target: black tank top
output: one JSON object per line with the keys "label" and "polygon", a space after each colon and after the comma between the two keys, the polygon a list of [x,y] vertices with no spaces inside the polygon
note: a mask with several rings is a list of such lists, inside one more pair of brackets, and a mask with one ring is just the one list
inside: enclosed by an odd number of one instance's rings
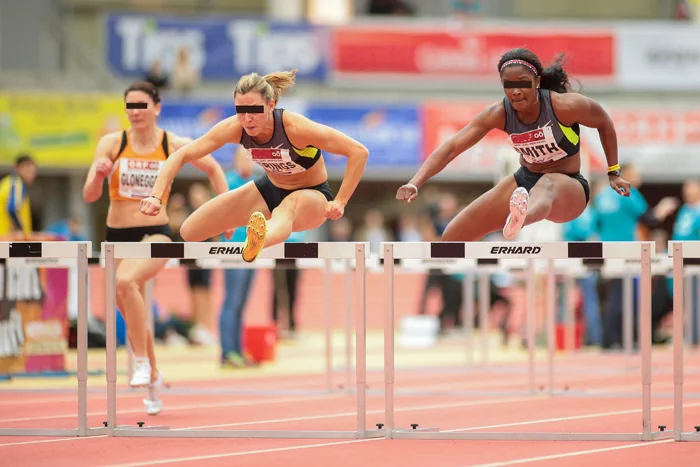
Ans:
{"label": "black tank top", "polygon": [[311,146],[301,149],[294,147],[289,140],[286,134],[283,123],[283,108],[277,108],[273,110],[274,128],[272,137],[268,142],[261,144],[256,143],[243,129],[240,144],[247,150],[253,161],[269,172],[278,175],[289,175],[303,172],[311,168],[320,158],[322,154],[321,149]]}
{"label": "black tank top", "polygon": [[578,124],[568,127],[559,122],[552,107],[550,90],[539,89],[540,115],[535,123],[527,125],[519,121],[516,113],[507,98],[503,98],[506,115],[505,131],[509,136],[515,150],[529,163],[534,164],[551,162],[567,158],[580,152],[580,128]]}

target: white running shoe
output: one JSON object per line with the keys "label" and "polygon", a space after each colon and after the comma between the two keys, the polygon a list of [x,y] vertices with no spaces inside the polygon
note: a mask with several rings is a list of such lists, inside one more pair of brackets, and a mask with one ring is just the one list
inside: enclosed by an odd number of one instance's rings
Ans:
{"label": "white running shoe", "polygon": [[508,240],[513,240],[519,233],[524,223],[528,210],[529,194],[526,189],[522,187],[518,187],[514,191],[510,199],[510,214],[503,229],[503,236]]}
{"label": "white running shoe", "polygon": [[162,389],[163,385],[164,385],[162,376],[159,371],[157,380],[155,382],[148,384],[148,393],[147,397],[143,401],[148,415],[156,415],[160,413],[163,408],[163,404],[162,400],[158,397],[160,389]]}
{"label": "white running shoe", "polygon": [[144,387],[150,384],[151,380],[151,373],[152,371],[150,363],[147,357],[145,358],[135,358],[132,378],[130,382],[130,387]]}

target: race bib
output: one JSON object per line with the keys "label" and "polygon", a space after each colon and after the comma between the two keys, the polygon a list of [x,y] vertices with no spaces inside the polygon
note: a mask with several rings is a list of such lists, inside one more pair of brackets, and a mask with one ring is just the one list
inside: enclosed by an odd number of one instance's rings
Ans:
{"label": "race bib", "polygon": [[534,164],[550,162],[558,160],[567,157],[567,153],[559,147],[553,134],[551,126],[546,127],[533,130],[523,133],[510,135],[511,141],[515,150],[522,155],[527,162]]}
{"label": "race bib", "polygon": [[294,162],[291,158],[288,149],[258,148],[251,148],[249,151],[253,161],[268,171],[276,174],[289,175],[303,172],[306,170]]}
{"label": "race bib", "polygon": [[119,193],[122,197],[136,199],[142,199],[151,196],[153,187],[156,179],[164,161],[142,160],[137,160],[125,158],[120,160],[119,167]]}

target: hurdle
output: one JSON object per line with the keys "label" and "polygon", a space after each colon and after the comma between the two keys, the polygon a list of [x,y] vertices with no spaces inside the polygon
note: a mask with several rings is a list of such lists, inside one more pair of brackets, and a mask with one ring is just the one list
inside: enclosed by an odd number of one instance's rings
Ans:
{"label": "hurdle", "polygon": [[9,267],[17,267],[32,266],[34,260],[37,267],[44,267],[46,262],[55,263],[52,267],[66,267],[77,262],[78,278],[78,313],[77,336],[77,370],[78,392],[78,427],[74,429],[12,428],[0,428],[0,435],[7,436],[31,436],[86,437],[106,434],[106,427],[92,428],[88,427],[87,404],[87,368],[88,364],[87,345],[88,336],[87,325],[87,316],[88,258],[91,254],[91,242],[56,242],[0,242],[0,262]]}
{"label": "hurdle", "polygon": [[140,427],[117,426],[116,395],[116,259],[151,258],[189,260],[205,260],[227,258],[240,258],[243,243],[102,243],[102,255],[105,261],[107,352],[107,436],[189,438],[264,438],[327,439],[366,439],[384,437],[383,431],[366,429],[366,261],[369,251],[367,243],[284,243],[267,248],[261,252],[256,262],[274,259],[287,260],[294,259],[355,260],[356,297],[361,297],[356,303],[357,309],[355,334],[357,401],[357,425],[354,431],[340,431],[318,430],[314,431],[272,430],[198,430],[172,429],[166,426]]}
{"label": "hurdle", "polygon": [[675,441],[700,442],[700,420],[695,428],[695,432],[685,432],[683,427],[684,417],[683,403],[684,399],[683,387],[684,381],[684,331],[688,328],[690,323],[686,322],[686,307],[692,308],[692,301],[684,302],[685,296],[684,271],[686,266],[700,264],[700,242],[694,241],[670,241],[668,250],[673,259],[673,361],[674,389],[674,427],[673,431]]}
{"label": "hurdle", "polygon": [[[646,441],[671,438],[675,433],[666,431],[651,432],[651,258],[654,248],[653,242],[563,242],[537,243],[461,242],[407,242],[403,243],[383,243],[381,250],[386,275],[385,348],[385,416],[384,427],[385,437],[389,439],[466,440],[625,441]],[[398,259],[420,259],[425,258],[467,258],[487,260],[515,258],[528,260],[528,274],[535,273],[534,259],[547,259],[549,269],[553,270],[555,260],[591,258],[596,259],[640,259],[641,275],[639,340],[641,344],[642,433],[584,433],[510,432],[441,432],[439,428],[397,429],[394,422],[394,261]],[[554,315],[553,300],[554,284],[551,275],[548,281],[548,304],[547,320],[550,367],[552,369]],[[531,374],[534,366],[534,324],[533,307],[528,306],[527,327]],[[531,281],[528,288],[528,303],[533,306],[534,288]],[[551,383],[554,374],[550,371],[549,378]]]}

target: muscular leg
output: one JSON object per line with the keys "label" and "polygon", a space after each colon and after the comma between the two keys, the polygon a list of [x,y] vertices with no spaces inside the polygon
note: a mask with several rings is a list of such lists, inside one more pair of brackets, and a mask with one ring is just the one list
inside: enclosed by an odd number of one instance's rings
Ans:
{"label": "muscular leg", "polygon": [[253,261],[262,249],[284,242],[293,232],[305,231],[314,229],[326,222],[325,211],[327,201],[325,196],[316,190],[302,189],[288,195],[272,213],[270,220],[266,222],[259,214],[252,216],[248,224],[246,246],[243,253],[243,259],[249,262]]}
{"label": "muscular leg", "polygon": [[265,217],[269,217],[270,213],[264,200],[254,183],[251,181],[236,189],[213,198],[196,210],[186,219],[181,227],[180,234],[186,242],[200,242],[221,234],[224,230],[238,227],[245,226],[253,212],[261,212]]}
{"label": "muscular leg", "polygon": [[564,174],[545,174],[537,182],[529,193],[523,188],[519,188],[513,193],[509,203],[510,215],[503,230],[504,237],[513,240],[523,227],[546,219],[556,223],[563,223],[568,222],[578,217],[586,207],[585,192],[581,183],[577,180]]}
{"label": "muscular leg", "polygon": [[508,176],[502,180],[493,188],[479,197],[457,215],[447,226],[442,236],[441,241],[477,241],[491,233],[501,230],[509,214],[509,198],[517,186],[514,176]]}
{"label": "muscular leg", "polygon": [[524,225],[528,225],[546,219],[556,223],[564,223],[575,219],[582,213],[586,206],[585,193],[582,185],[578,180],[563,174],[545,174],[531,190],[528,205],[528,210]]}
{"label": "muscular leg", "polygon": [[[142,291],[146,281],[152,278],[165,266],[167,259],[126,259],[121,262],[117,270],[117,299],[126,322],[129,339],[135,358],[143,358],[148,357],[151,365],[151,377],[157,373],[152,335],[148,327],[144,298]],[[153,235],[143,241],[150,242],[166,242],[171,240],[163,235]]]}

